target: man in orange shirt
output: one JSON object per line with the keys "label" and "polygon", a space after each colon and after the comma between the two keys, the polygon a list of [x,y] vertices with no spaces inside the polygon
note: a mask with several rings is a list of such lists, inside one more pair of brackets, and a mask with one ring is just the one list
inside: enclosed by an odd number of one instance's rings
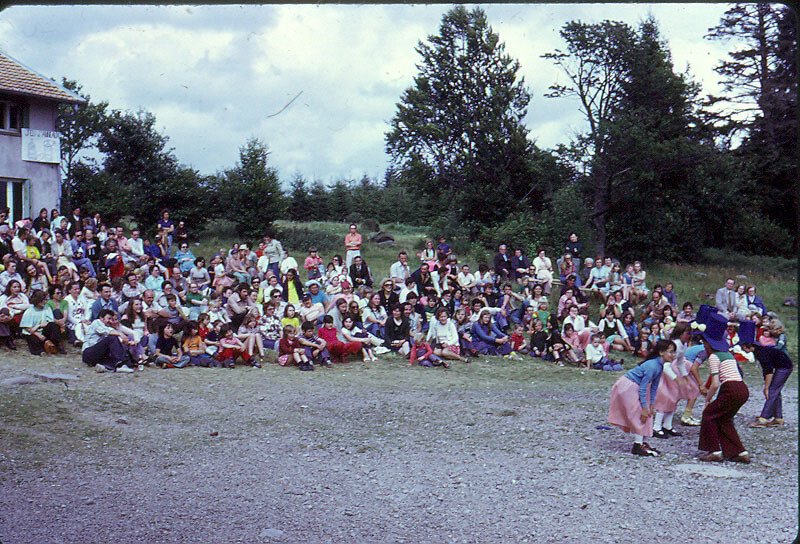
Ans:
{"label": "man in orange shirt", "polygon": [[361,234],[357,232],[357,225],[352,223],[349,227],[349,232],[345,235],[346,257],[346,265],[348,269],[351,267],[352,261],[356,256],[360,256],[360,250],[362,242],[362,238]]}

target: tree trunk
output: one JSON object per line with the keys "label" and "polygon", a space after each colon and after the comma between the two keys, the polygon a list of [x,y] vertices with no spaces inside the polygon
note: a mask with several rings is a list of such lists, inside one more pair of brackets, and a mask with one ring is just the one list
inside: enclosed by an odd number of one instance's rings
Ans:
{"label": "tree trunk", "polygon": [[596,249],[596,255],[605,255],[606,237],[606,218],[609,199],[607,177],[603,168],[596,168],[592,175],[593,195],[593,209],[592,222],[594,229],[594,234]]}

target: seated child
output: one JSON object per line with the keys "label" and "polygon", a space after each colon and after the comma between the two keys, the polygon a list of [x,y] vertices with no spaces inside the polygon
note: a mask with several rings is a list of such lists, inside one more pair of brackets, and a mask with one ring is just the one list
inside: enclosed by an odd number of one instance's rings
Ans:
{"label": "seated child", "polygon": [[523,324],[515,324],[510,338],[512,353],[527,354],[530,352],[530,347],[524,336],[524,328]]}
{"label": "seated child", "polygon": [[587,346],[585,352],[586,352],[587,368],[591,368],[596,370],[613,371],[619,371],[623,370],[621,361],[617,361],[607,358],[604,346],[604,339],[601,334],[592,334],[591,341]]}
{"label": "seated child", "polygon": [[189,356],[189,364],[204,367],[217,366],[217,364],[211,356],[206,353],[206,346],[204,341],[199,332],[199,324],[195,321],[190,321],[185,324],[182,345],[183,352]]}
{"label": "seated child", "polygon": [[189,364],[189,354],[184,354],[178,343],[177,339],[174,336],[174,329],[172,323],[167,322],[160,326],[155,351],[156,363],[166,368],[183,368]]}
{"label": "seated child", "polygon": [[242,341],[234,335],[233,329],[227,323],[220,328],[219,352],[216,357],[222,364],[224,368],[234,368],[236,359],[241,358],[246,363],[250,362],[251,356],[248,352],[246,347]]}
{"label": "seated child", "polygon": [[328,349],[334,361],[341,363],[347,362],[349,356],[354,355],[360,352],[363,345],[359,342],[342,342],[338,337],[336,328],[334,326],[334,320],[332,315],[325,315],[323,318],[323,325],[318,331],[318,336],[325,341]]}
{"label": "seated child", "polygon": [[297,336],[295,327],[291,325],[286,325],[283,329],[283,335],[278,344],[278,351],[279,353],[278,362],[282,367],[292,362],[296,363],[301,371],[313,371],[314,369],[306,355],[305,349],[300,343]]}
{"label": "seated child", "polygon": [[326,341],[315,334],[316,330],[316,326],[314,322],[306,321],[301,326],[302,335],[297,339],[304,348],[306,356],[312,365],[316,364],[328,367],[332,366],[330,354],[328,350]]}
{"label": "seated child", "polygon": [[[221,329],[223,322],[219,320],[215,320],[205,334],[204,341],[206,345],[206,353],[214,357],[218,352],[220,347]],[[214,366],[220,366],[219,364]]]}
{"label": "seated child", "polygon": [[547,354],[547,344],[548,334],[544,330],[543,322],[538,319],[533,319],[532,324],[533,332],[531,333],[530,348],[530,356],[542,358]]}
{"label": "seated child", "polygon": [[432,346],[427,343],[425,334],[420,333],[415,336],[415,342],[410,351],[409,360],[411,365],[417,364],[421,366],[429,367],[440,366],[446,368],[450,367],[449,363],[441,358],[434,354]]}

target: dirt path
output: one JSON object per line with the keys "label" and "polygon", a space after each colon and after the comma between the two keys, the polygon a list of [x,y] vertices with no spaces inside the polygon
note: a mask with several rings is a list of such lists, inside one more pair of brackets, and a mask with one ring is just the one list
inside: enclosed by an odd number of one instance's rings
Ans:
{"label": "dirt path", "polygon": [[[1,354],[0,379],[54,370],[80,375],[77,382],[0,386],[0,540],[3,544],[65,542],[249,542],[609,542],[781,543],[793,541],[797,528],[797,379],[785,393],[786,428],[749,430],[745,424],[760,411],[760,376],[748,369],[752,397],[736,420],[744,442],[754,455],[753,465],[705,465],[694,460],[698,429],[681,428],[686,435],[658,443],[665,455],[657,460],[632,457],[626,436],[616,430],[602,430],[610,387],[617,375],[552,368],[539,363],[480,362],[450,370],[409,368],[397,359],[365,368],[361,362],[308,374],[269,365],[264,369],[148,369],[134,375],[100,375],[78,365],[76,356],[37,359]],[[727,539],[718,531],[722,522],[730,525]]]}

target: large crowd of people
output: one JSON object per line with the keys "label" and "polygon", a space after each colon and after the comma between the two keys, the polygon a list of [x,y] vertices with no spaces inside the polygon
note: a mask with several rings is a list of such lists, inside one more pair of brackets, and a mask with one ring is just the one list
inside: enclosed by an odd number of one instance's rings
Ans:
{"label": "large crowd of people", "polygon": [[[719,389],[727,415],[744,396],[734,383],[739,363],[759,360],[765,370],[765,395],[772,400],[754,426],[781,425],[780,389],[787,379],[786,335],[781,321],[765,307],[754,285],[737,284],[732,278],[717,292],[714,306],[703,306],[698,313],[690,302],[680,304],[673,283],[650,285],[640,261],[623,264],[609,256],[586,256],[576,233],[569,234],[559,255],[550,256],[541,248],[531,260],[522,249],[500,244],[491,262],[471,264],[460,261],[443,236],[416,252],[401,251],[385,276],[376,277],[361,253],[364,240],[353,223],[343,238],[342,253],[323,258],[313,245],[299,262],[268,232],[255,247],[237,243],[206,259],[193,253],[187,224],[174,221],[166,209],[153,229],[154,237],[104,223],[99,213],[86,218],[78,207],[68,216],[43,209],[38,217],[10,223],[0,212],[0,344],[17,350],[15,340],[24,338],[32,355],[65,353],[67,343],[81,348],[83,361],[100,372],[133,372],[152,365],[166,368],[260,366],[269,360],[308,371],[357,358],[369,363],[390,354],[408,359],[410,364],[447,368],[455,362],[468,363],[476,356],[535,357],[559,365],[614,372],[625,370],[616,353],[631,353],[645,361],[621,376],[612,393],[609,421],[634,435],[633,454],[648,456],[659,454],[643,438],[679,435],[672,424],[679,400],[688,400],[679,422],[688,426],[707,425],[711,396]],[[711,459],[747,457],[726,426],[715,433],[724,438],[701,441]],[[701,393],[709,400],[701,422],[693,416],[694,403]],[[707,359],[711,376],[706,384],[697,368]]]}

